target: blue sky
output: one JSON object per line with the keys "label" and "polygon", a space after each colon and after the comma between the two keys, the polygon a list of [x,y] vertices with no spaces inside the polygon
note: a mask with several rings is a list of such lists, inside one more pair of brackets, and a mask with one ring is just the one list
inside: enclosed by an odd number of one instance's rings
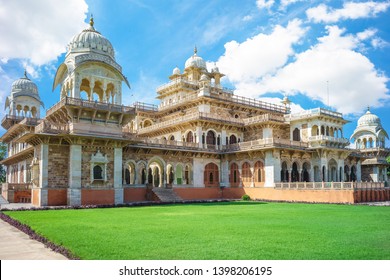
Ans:
{"label": "blue sky", "polygon": [[212,66],[214,62],[225,75],[223,85],[235,89],[236,94],[278,103],[286,93],[293,103],[293,111],[318,107],[328,107],[341,112],[351,122],[345,126],[345,136],[349,137],[355,128],[358,117],[365,113],[367,106],[381,118],[383,127],[390,133],[390,97],[389,90],[390,62],[390,2],[385,0],[379,1],[353,1],[253,0],[239,1],[217,0],[210,1],[136,0],[100,0],[94,1],[72,0],[66,1],[40,0],[30,1],[16,0],[12,1],[0,0],[0,94],[2,107],[14,80],[21,77],[26,67],[29,76],[37,85],[46,109],[59,101],[59,90],[52,92],[53,79],[56,69],[64,59],[67,43],[88,24],[90,13],[94,16],[95,28],[111,41],[115,49],[117,61],[121,66],[131,85],[131,90],[123,86],[123,103],[128,104],[138,101],[157,103],[155,96],[156,87],[168,81],[168,77],[176,66],[183,70],[186,59],[192,56],[195,44],[200,55]]}

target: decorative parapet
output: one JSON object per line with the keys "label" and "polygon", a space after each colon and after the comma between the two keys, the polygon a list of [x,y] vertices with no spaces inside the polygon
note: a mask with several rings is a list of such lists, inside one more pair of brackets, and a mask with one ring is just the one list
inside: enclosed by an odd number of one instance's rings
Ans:
{"label": "decorative parapet", "polygon": [[333,147],[343,148],[349,145],[350,143],[348,139],[346,138],[338,138],[330,136],[320,135],[316,136],[310,136],[308,140],[310,144],[310,147],[326,146]]}
{"label": "decorative parapet", "polygon": [[223,146],[222,150],[225,152],[243,151],[259,149],[264,148],[275,147],[279,147],[304,148],[308,148],[308,143],[297,141],[292,141],[284,139],[268,138],[264,138],[266,139],[261,139],[233,144]]}
{"label": "decorative parapet", "polygon": [[115,112],[120,113],[135,113],[135,108],[131,106],[118,105],[116,104],[99,102],[95,101],[91,101],[77,98],[68,97],[64,97],[64,98],[47,110],[46,114],[47,116],[51,114],[56,111],[63,106],[67,105],[70,106],[76,106],[86,108]]}
{"label": "decorative parapet", "polygon": [[282,183],[275,183],[275,188],[278,189],[314,189],[312,190],[319,189],[323,190],[326,189],[378,189],[387,188],[385,182],[286,182]]}
{"label": "decorative parapet", "polygon": [[290,121],[308,118],[310,117],[323,115],[335,118],[343,119],[343,117],[342,113],[337,112],[322,108],[313,108],[315,109],[306,110],[298,113],[290,114],[285,116],[286,120]]}
{"label": "decorative parapet", "polygon": [[143,134],[151,132],[160,129],[166,128],[172,126],[174,126],[178,124],[195,120],[209,120],[223,122],[242,126],[244,123],[243,121],[235,118],[225,117],[221,117],[220,115],[209,113],[198,112],[194,112],[194,113],[187,114],[183,116],[173,119],[157,123],[147,127],[141,128],[138,131],[139,134]]}
{"label": "decorative parapet", "polygon": [[54,124],[47,121],[44,121],[35,127],[35,133],[40,133],[59,134],[68,134],[69,132],[69,125],[67,124]]}

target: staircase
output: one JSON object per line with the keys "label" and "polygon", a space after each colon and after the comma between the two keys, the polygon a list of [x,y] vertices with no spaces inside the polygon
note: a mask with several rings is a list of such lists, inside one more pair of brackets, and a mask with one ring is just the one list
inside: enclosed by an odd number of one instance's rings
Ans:
{"label": "staircase", "polygon": [[152,191],[158,199],[162,202],[169,202],[182,201],[182,198],[179,197],[173,190],[174,189],[158,188],[153,188]]}
{"label": "staircase", "polygon": [[0,205],[6,204],[10,204],[9,203],[1,194],[0,196]]}

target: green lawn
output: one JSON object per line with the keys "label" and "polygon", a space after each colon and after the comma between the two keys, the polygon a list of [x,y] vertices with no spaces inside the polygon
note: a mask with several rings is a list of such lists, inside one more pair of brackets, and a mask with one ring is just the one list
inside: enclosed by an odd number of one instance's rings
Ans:
{"label": "green lawn", "polygon": [[390,207],[342,205],[236,202],[231,203],[172,205],[144,207],[99,209],[4,212],[8,215],[31,226],[34,230],[57,244],[64,246],[83,259],[211,259],[390,259]]}

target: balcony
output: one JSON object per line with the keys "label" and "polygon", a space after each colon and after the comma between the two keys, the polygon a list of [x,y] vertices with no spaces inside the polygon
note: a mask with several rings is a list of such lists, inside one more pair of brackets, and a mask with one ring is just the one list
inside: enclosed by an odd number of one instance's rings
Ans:
{"label": "balcony", "polygon": [[139,134],[143,134],[155,131],[161,129],[187,122],[195,120],[207,120],[221,122],[228,123],[241,126],[244,124],[243,121],[235,118],[228,118],[226,117],[224,118],[219,115],[214,114],[210,113],[195,112],[195,113],[186,114],[186,115],[169,120],[160,122],[144,128],[139,129],[138,132]]}
{"label": "balcony", "polygon": [[24,119],[24,116],[17,116],[9,115],[5,115],[3,119],[2,120],[1,124],[3,128],[8,129],[15,124],[20,122],[20,121]]}
{"label": "balcony", "polygon": [[79,107],[92,109],[112,112],[129,114],[130,113],[134,114],[135,112],[135,107],[121,105],[110,103],[106,103],[94,101],[79,99],[77,98],[65,97],[46,111],[46,115],[49,116],[60,108],[64,106],[75,106]]}
{"label": "balcony", "polygon": [[263,114],[265,115],[261,115],[253,117],[243,119],[244,123],[246,126],[250,125],[273,121],[271,122],[279,122],[283,123],[284,122],[284,118],[285,117],[276,115],[268,114]]}
{"label": "balcony", "polygon": [[341,113],[322,108],[316,108],[314,109],[306,110],[298,113],[292,114],[287,115],[286,118],[287,120],[291,121],[308,118],[311,117],[319,116],[321,115],[330,117],[334,118],[343,119],[343,117]]}
{"label": "balcony", "polygon": [[233,144],[224,146],[222,150],[226,152],[246,151],[251,150],[262,149],[272,147],[282,147],[302,149],[308,147],[308,144],[303,142],[297,141],[292,141],[284,139],[268,138],[264,138],[266,139],[261,139]]}
{"label": "balcony", "polygon": [[314,147],[323,146],[338,148],[344,148],[350,144],[349,140],[346,138],[338,138],[330,136],[320,135],[316,135],[318,136],[313,136],[309,137],[309,139],[310,147]]}
{"label": "balcony", "polygon": [[35,133],[39,133],[56,134],[68,134],[69,132],[69,125],[65,124],[55,124],[45,121],[44,121],[35,127]]}
{"label": "balcony", "polygon": [[188,81],[187,79],[179,78],[172,81],[157,87],[156,91],[161,94],[164,91],[177,88],[187,88],[193,90],[197,89],[198,87],[198,83],[196,82]]}

